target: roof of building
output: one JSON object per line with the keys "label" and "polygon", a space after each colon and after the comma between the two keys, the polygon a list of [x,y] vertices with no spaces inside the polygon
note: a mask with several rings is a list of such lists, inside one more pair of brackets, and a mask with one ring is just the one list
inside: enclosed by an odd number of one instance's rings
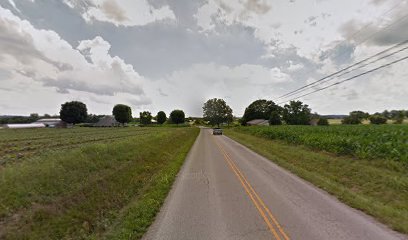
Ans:
{"label": "roof of building", "polygon": [[46,126],[42,123],[32,123],[28,124],[6,124],[2,126],[6,128],[11,128],[15,129],[20,128],[43,128]]}
{"label": "roof of building", "polygon": [[59,122],[63,121],[59,118],[43,118],[45,119],[40,119],[35,122]]}
{"label": "roof of building", "polygon": [[255,120],[248,121],[247,124],[250,125],[267,125],[269,124],[268,120],[262,119],[253,119]]}
{"label": "roof of building", "polygon": [[94,126],[99,127],[106,127],[115,126],[119,124],[114,117],[114,116],[107,115],[107,116],[102,117],[98,122],[94,124]]}

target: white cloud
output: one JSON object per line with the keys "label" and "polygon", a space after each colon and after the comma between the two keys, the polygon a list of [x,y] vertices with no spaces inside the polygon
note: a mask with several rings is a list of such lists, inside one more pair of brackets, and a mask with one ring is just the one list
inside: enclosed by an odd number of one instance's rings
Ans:
{"label": "white cloud", "polygon": [[78,9],[82,12],[82,16],[87,22],[91,23],[95,21],[108,22],[118,26],[140,26],[157,21],[168,20],[175,20],[176,18],[173,12],[168,5],[163,6],[159,8],[155,8],[146,0],[88,0],[84,1],[76,0],[63,0],[69,7]]}
{"label": "white cloud", "polygon": [[[0,47],[0,69],[8,74],[8,78],[0,80],[3,85],[13,89],[19,89],[15,91],[3,91],[1,102],[9,97],[15,95],[18,91],[25,91],[29,89],[28,96],[33,96],[33,102],[39,102],[43,97],[57,93],[54,89],[62,96],[57,99],[67,97],[67,93],[83,96],[102,96],[112,102],[119,99],[135,104],[148,104],[152,101],[145,96],[142,85],[147,81],[135,71],[132,65],[127,64],[121,58],[109,55],[110,44],[101,37],[97,37],[91,40],[85,40],[80,42],[77,48],[73,47],[53,31],[36,29],[28,21],[22,20],[14,15],[10,11],[0,7],[0,39],[2,43]],[[53,93],[41,94],[44,92],[51,92]]]}

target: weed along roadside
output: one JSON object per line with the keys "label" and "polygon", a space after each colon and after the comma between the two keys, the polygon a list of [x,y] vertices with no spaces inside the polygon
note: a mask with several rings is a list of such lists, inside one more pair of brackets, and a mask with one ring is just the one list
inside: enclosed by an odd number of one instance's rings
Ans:
{"label": "weed along roadside", "polygon": [[[360,209],[396,230],[403,233],[408,233],[408,193],[406,189],[408,181],[406,161],[371,157],[367,158],[353,158],[348,155],[334,154],[318,150],[306,144],[290,144],[285,140],[271,139],[261,133],[275,130],[279,132],[278,127],[273,129],[269,127],[250,128],[244,130],[237,128],[225,129],[225,135],[244,145],[274,162],[335,196],[341,201],[356,209]],[[287,133],[296,134],[295,132],[287,131]],[[291,126],[281,126],[287,129]],[[391,129],[398,126],[389,126]]]}
{"label": "weed along roadside", "polygon": [[[82,239],[86,238],[97,239],[138,239],[145,232],[165,198],[175,177],[198,133],[199,129],[191,127],[182,128],[142,128],[145,134],[119,138],[114,141],[90,143],[71,149],[57,149],[26,158],[6,165],[0,170],[0,178],[3,182],[0,186],[0,239],[65,239],[69,238]],[[77,134],[82,134],[80,129]],[[120,130],[116,134],[121,135]]]}

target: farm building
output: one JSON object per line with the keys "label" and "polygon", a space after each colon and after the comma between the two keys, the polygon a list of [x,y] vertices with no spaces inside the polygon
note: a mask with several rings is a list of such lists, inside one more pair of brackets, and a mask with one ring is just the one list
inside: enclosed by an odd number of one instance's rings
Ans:
{"label": "farm building", "polygon": [[37,120],[34,124],[43,124],[47,127],[54,128],[67,128],[69,125],[65,122],[58,118],[48,118],[46,119],[41,119]]}
{"label": "farm building", "polygon": [[267,126],[269,125],[269,121],[264,119],[253,119],[255,120],[248,121],[246,124],[249,126]]}
{"label": "farm building", "polygon": [[100,119],[100,120],[92,126],[97,127],[113,127],[118,126],[120,125],[119,121],[118,123],[114,117],[115,116],[105,116],[101,118]]}
{"label": "farm building", "polygon": [[29,124],[6,124],[2,126],[2,128],[9,129],[13,129],[30,128],[45,128],[46,126],[44,124],[40,123],[31,123]]}

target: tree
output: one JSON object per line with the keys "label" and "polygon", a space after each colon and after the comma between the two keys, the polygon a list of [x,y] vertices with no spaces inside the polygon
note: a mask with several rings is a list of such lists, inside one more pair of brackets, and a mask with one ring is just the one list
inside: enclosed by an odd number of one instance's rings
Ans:
{"label": "tree", "polygon": [[87,108],[85,104],[81,102],[77,101],[73,101],[71,102],[67,102],[61,105],[60,116],[61,119],[66,122],[69,123],[75,124],[80,123],[85,121],[87,117]]}
{"label": "tree", "polygon": [[157,120],[158,124],[164,124],[162,123],[166,122],[167,118],[166,114],[162,111],[159,111],[157,114]]}
{"label": "tree", "polygon": [[32,120],[33,122],[38,120],[40,118],[38,113],[31,113],[29,117],[31,122]]}
{"label": "tree", "polygon": [[352,115],[348,116],[343,119],[342,119],[341,123],[342,121],[342,124],[360,124],[362,123],[362,119],[359,118],[355,115]]}
{"label": "tree", "polygon": [[405,117],[405,112],[402,110],[392,110],[390,113],[391,119],[393,119],[395,124],[401,124],[403,121]]}
{"label": "tree", "polygon": [[[256,119],[270,119],[272,111],[273,112],[277,112],[277,115],[281,116],[282,109],[280,106],[276,105],[273,101],[269,101],[264,99],[260,99],[253,102],[245,109],[244,115],[242,119],[241,120],[241,124],[245,125],[246,123],[247,122]],[[276,113],[275,116],[276,118]]]}
{"label": "tree", "polygon": [[290,101],[290,103],[289,104],[285,104],[283,111],[283,120],[289,125],[309,125],[311,118],[311,110],[308,106],[308,105],[304,104],[300,101]]}
{"label": "tree", "polygon": [[185,113],[181,110],[176,110],[178,109],[174,110],[170,113],[170,118],[171,122],[177,124],[177,125],[181,123],[184,123],[185,121]]}
{"label": "tree", "polygon": [[141,111],[139,115],[140,117],[140,123],[145,125],[147,124],[151,124],[152,116],[150,112],[146,111],[142,112]]}
{"label": "tree", "polygon": [[132,112],[130,107],[126,105],[122,104],[118,104],[114,106],[112,113],[117,121],[123,125],[123,124],[128,123],[132,120]]}
{"label": "tree", "polygon": [[221,123],[225,123],[230,124],[233,120],[232,109],[228,106],[224,100],[222,99],[212,98],[214,99],[209,99],[205,104],[204,102],[203,111],[203,116],[205,121],[209,121],[210,124],[219,126]]}
{"label": "tree", "polygon": [[365,119],[368,119],[370,115],[371,114],[361,111],[353,111],[349,113],[349,117],[350,116],[360,119],[361,121]]}
{"label": "tree", "polygon": [[277,111],[273,111],[270,116],[269,120],[269,124],[272,125],[281,125],[282,123],[281,118],[278,112]]}
{"label": "tree", "polygon": [[381,114],[373,114],[375,115],[371,115],[369,118],[371,124],[386,124],[387,120],[388,119]]}
{"label": "tree", "polygon": [[320,117],[317,123],[317,125],[324,126],[328,126],[329,124],[329,122],[327,118],[321,117]]}

